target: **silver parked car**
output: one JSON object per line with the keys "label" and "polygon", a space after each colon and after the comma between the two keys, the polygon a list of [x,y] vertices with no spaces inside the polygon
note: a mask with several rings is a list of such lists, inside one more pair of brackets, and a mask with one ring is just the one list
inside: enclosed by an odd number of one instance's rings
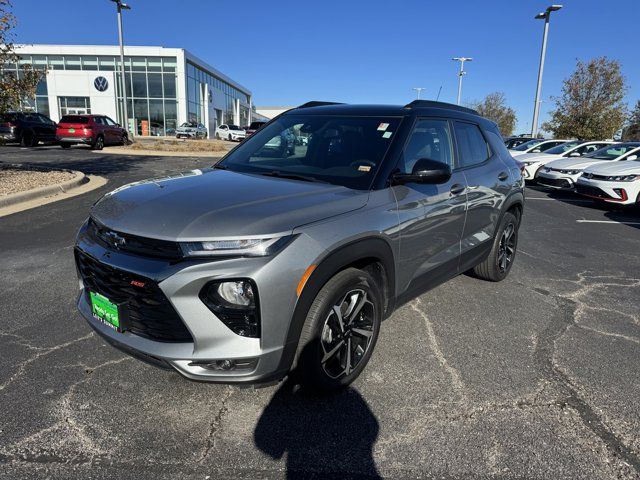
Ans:
{"label": "silver parked car", "polygon": [[[75,256],[80,281],[79,310],[93,329],[116,347],[144,361],[175,370],[190,379],[226,383],[257,383],[277,381],[296,371],[303,383],[326,390],[348,385],[363,371],[376,344],[382,321],[400,305],[441,282],[472,269],[477,277],[493,281],[504,280],[514,262],[524,201],[522,173],[504,145],[496,125],[466,108],[437,102],[416,101],[404,106],[364,106],[311,102],[275,118],[211,168],[132,184],[117,189],[98,200],[78,235]],[[296,131],[310,139],[293,152],[269,146],[286,131]]]}
{"label": "silver parked car", "polygon": [[198,139],[207,137],[207,129],[203,124],[195,122],[185,122],[178,127],[175,132],[176,138],[191,138]]}

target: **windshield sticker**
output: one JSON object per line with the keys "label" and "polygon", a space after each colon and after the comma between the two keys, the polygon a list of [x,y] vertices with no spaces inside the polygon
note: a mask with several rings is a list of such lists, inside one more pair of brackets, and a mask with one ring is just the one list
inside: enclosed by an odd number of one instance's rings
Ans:
{"label": "windshield sticker", "polygon": [[359,166],[358,167],[358,171],[364,172],[368,172],[372,170],[371,169],[372,167],[368,165],[361,165]]}
{"label": "windshield sticker", "polygon": [[392,133],[393,132],[388,131],[383,133],[382,138],[385,138],[386,139],[391,137]]}
{"label": "windshield sticker", "polygon": [[379,131],[386,131],[389,126],[389,124],[387,123],[380,123],[377,129]]}

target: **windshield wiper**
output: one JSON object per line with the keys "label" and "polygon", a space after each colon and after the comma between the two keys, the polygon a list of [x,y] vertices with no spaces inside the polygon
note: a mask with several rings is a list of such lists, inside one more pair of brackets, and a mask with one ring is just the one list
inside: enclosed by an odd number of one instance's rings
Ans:
{"label": "windshield wiper", "polygon": [[228,167],[219,163],[217,164],[215,164],[211,167],[216,169],[227,170],[228,168]]}
{"label": "windshield wiper", "polygon": [[268,172],[261,172],[258,174],[265,176],[269,176],[279,178],[298,180],[310,182],[323,183],[330,183],[319,179],[315,177],[302,175],[293,173],[282,172],[275,170]]}

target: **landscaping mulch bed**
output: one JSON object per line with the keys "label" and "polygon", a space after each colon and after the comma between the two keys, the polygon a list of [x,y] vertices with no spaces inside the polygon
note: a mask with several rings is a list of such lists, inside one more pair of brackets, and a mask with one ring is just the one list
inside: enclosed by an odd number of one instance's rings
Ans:
{"label": "landscaping mulch bed", "polygon": [[75,175],[73,172],[61,171],[47,171],[25,170],[14,168],[0,168],[0,196],[4,196],[41,187],[58,184],[73,179]]}

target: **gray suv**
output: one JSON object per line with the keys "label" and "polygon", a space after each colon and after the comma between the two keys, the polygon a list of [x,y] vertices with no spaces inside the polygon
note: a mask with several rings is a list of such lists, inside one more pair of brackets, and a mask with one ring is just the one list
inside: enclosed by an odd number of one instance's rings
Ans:
{"label": "gray suv", "polygon": [[[348,105],[313,101],[278,116],[210,168],[127,185],[110,192],[96,203],[78,235],[75,256],[80,282],[79,309],[92,328],[112,345],[144,361],[177,371],[192,380],[252,384],[278,381],[294,372],[305,385],[328,390],[345,386],[359,376],[372,354],[383,321],[397,307],[437,284],[471,269],[478,278],[500,282],[508,273],[514,260],[524,201],[522,172],[506,149],[496,125],[469,109],[439,102],[416,101],[404,106]],[[282,135],[308,138],[291,152],[271,147]]]}

